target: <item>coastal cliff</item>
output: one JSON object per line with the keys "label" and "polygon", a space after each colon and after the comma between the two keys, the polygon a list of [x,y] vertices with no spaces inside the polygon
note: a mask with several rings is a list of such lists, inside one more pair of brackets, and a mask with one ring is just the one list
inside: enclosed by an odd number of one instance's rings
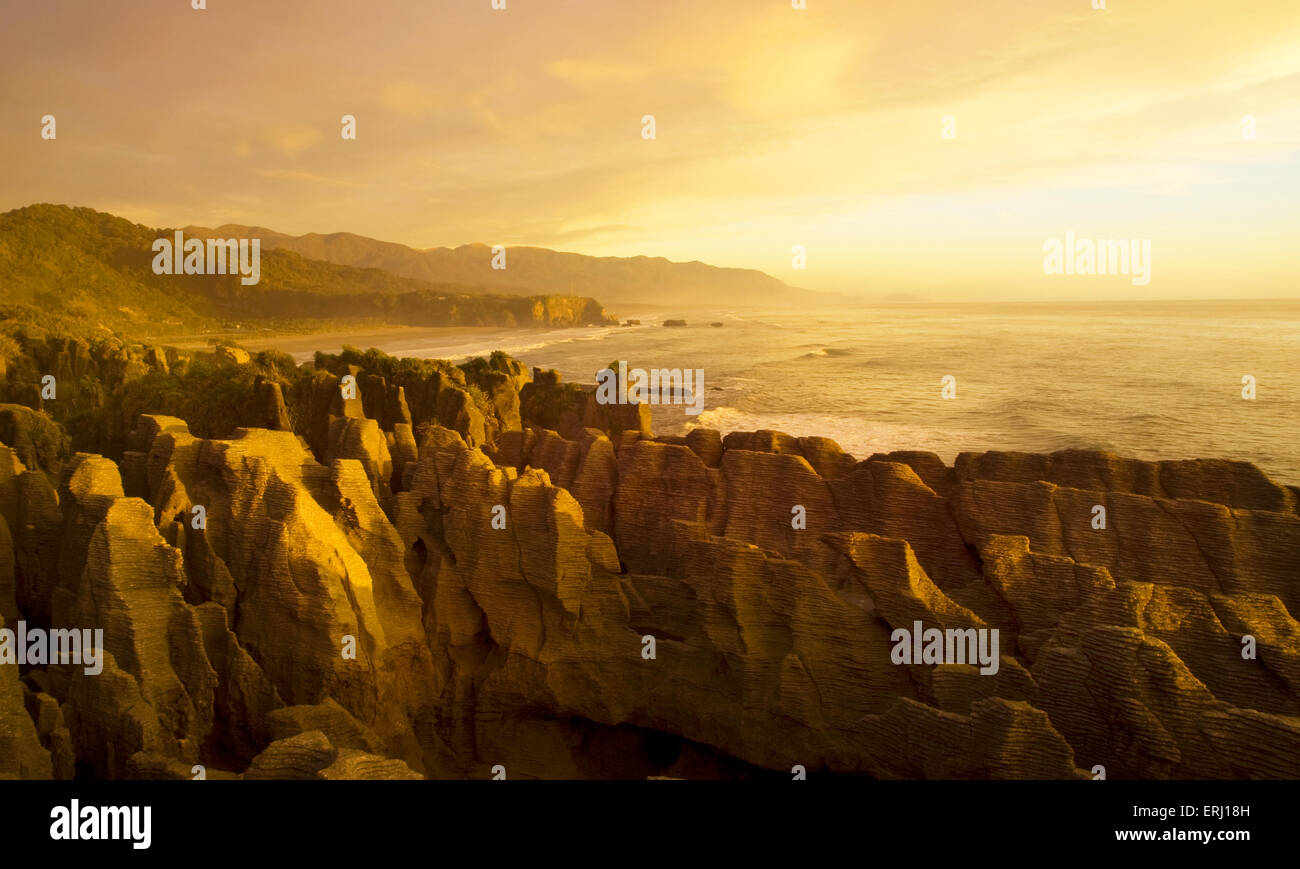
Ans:
{"label": "coastal cliff", "polygon": [[[235,239],[246,247],[228,263],[223,251],[217,272],[195,263],[158,273],[155,242],[172,243],[183,231],[146,227],[91,208],[40,204],[0,213],[0,320],[12,320],[63,334],[148,337],[265,331],[317,332],[334,324],[357,329],[358,324],[416,326],[575,327],[618,323],[594,298],[556,293],[565,283],[546,284],[513,294],[514,288],[494,275],[493,286],[414,279],[375,268],[362,268],[309,258],[289,250],[262,249],[257,236]],[[254,240],[260,244],[255,258],[248,247]],[[485,259],[482,271],[492,273]]]}
{"label": "coastal cliff", "polygon": [[[884,778],[1095,778],[1232,778],[1300,778],[1300,493],[1244,463],[1215,460],[1146,462],[1095,452],[961,454],[951,466],[928,452],[846,456],[833,441],[767,431],[653,436],[647,406],[600,406],[592,390],[498,354],[458,366],[349,349],[299,367],[282,355],[219,347],[210,354],[22,335],[0,351],[0,615],[7,629],[103,629],[102,672],[64,664],[0,665],[0,777],[191,777],[196,764],[211,778],[490,778],[499,765],[512,777],[789,777],[790,772]],[[990,675],[971,663],[895,664],[893,635],[918,623],[940,629],[998,631],[1000,658]],[[57,376],[57,398],[41,398],[42,374]]]}

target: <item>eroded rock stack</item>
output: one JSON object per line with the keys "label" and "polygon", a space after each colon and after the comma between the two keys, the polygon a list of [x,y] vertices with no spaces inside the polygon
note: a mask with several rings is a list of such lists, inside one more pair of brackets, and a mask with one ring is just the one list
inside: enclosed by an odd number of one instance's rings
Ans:
{"label": "eroded rock stack", "polygon": [[[465,370],[326,359],[289,384],[248,377],[251,400],[266,424],[200,438],[182,418],[141,414],[115,460],[77,452],[48,467],[33,446],[0,446],[0,615],[6,627],[103,629],[102,672],[60,663],[0,665],[0,776],[186,777],[200,764],[212,778],[488,777],[498,764],[512,777],[785,776],[798,764],[814,776],[1091,778],[1098,766],[1110,777],[1300,777],[1300,527],[1296,489],[1275,484],[1249,464],[1219,461],[1141,463],[1095,452],[962,454],[951,467],[930,453],[887,453],[858,461],[827,440],[764,432],[653,437],[643,408],[596,408],[588,390],[499,358]],[[896,632],[920,624],[943,631],[998,632],[998,664],[895,662]]]}

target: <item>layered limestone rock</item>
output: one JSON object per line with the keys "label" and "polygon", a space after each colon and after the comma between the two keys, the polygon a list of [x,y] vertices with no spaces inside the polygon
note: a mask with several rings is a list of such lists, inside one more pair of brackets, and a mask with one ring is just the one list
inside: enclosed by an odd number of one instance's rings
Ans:
{"label": "layered limestone rock", "polygon": [[[637,549],[631,536],[617,552],[607,536],[586,526],[580,504],[538,470],[512,477],[450,433],[426,439],[410,489],[399,498],[398,521],[412,549],[423,553],[426,628],[436,644],[434,657],[452,660],[448,681],[451,721],[472,721],[473,733],[456,735],[452,753],[462,763],[470,745],[481,762],[511,758],[510,769],[523,776],[570,775],[583,764],[553,725],[573,719],[672,734],[690,744],[711,746],[756,767],[787,769],[796,764],[850,774],[1078,775],[1070,748],[1043,713],[1020,698],[976,698],[957,714],[918,701],[932,690],[889,661],[890,616],[895,620],[946,617],[948,624],[984,625],[978,617],[946,598],[925,576],[905,541],[854,534],[844,543],[857,563],[827,545],[824,559],[839,562],[835,583],[804,559],[795,560],[710,532],[707,494],[648,530],[671,529],[671,536]],[[691,481],[671,469],[692,469],[699,457],[683,446],[639,441],[628,447],[617,495],[655,486],[640,497],[663,507],[682,491],[710,490],[706,467]],[[927,726],[961,735],[970,756],[940,767],[932,744],[910,744],[898,731]],[[766,456],[739,450],[734,461],[766,465]],[[492,505],[506,507],[505,527],[491,528]],[[969,740],[973,725],[994,741],[973,749]],[[726,478],[712,489],[722,510]],[[1032,680],[1024,673],[1007,683],[1013,690]],[[803,473],[817,476],[800,455]],[[904,586],[883,585],[899,577]]]}
{"label": "layered limestone rock", "polygon": [[124,497],[114,464],[96,456],[78,456],[79,461],[60,491],[65,520],[58,584],[53,593],[52,626],[70,630],[102,629],[102,673],[83,666],[58,664],[49,668],[54,694],[70,706],[69,725],[80,762],[93,764],[99,775],[122,775],[126,759],[136,751],[148,751],[184,762],[198,762],[200,746],[210,737],[213,720],[213,695],[218,678],[207,657],[196,615],[180,594],[185,576],[180,552],[162,540],[153,521],[153,510],[141,499]]}
{"label": "layered limestone rock", "polygon": [[[1300,760],[1291,736],[1299,710],[1294,686],[1296,579],[1300,561],[1300,529],[1288,490],[1232,463],[1165,463],[1149,469],[1099,454],[1040,457],[1034,471],[1065,482],[1103,487],[1089,491],[1033,480],[980,478],[1012,475],[998,456],[948,467],[926,454],[879,456],[847,468],[837,449],[816,442],[811,454],[827,475],[812,468],[808,445],[771,433],[727,437],[719,462],[672,439],[625,438],[614,468],[602,459],[601,438],[572,441],[539,432],[508,448],[513,463],[545,467],[553,478],[579,488],[578,468],[592,467],[582,484],[596,517],[612,488],[612,535],[631,603],[648,575],[667,585],[688,581],[704,547],[733,539],[805,566],[882,627],[947,626],[997,628],[1003,640],[1001,668],[992,680],[963,665],[916,669],[907,686],[870,691],[889,708],[862,713],[895,753],[886,722],[918,714],[909,703],[936,714],[976,715],[995,708],[1021,732],[1038,734],[1014,762],[1006,756],[946,767],[942,775],[1080,775],[1073,751],[1087,752],[1078,766],[1107,765],[1112,776],[1294,776]],[[881,775],[931,775],[926,761],[800,741],[787,733],[787,744],[829,768]],[[748,762],[777,768],[789,758],[752,751],[743,732],[695,730],[683,720],[646,722],[633,704],[613,720],[661,729],[732,752]],[[1127,666],[1108,671],[1110,704],[1137,709],[1158,726],[1123,723],[1087,706],[1082,676],[1121,662]],[[1244,715],[1251,724],[1231,739],[1177,735],[1210,713],[1217,732]],[[639,694],[637,672],[610,677],[619,697]],[[1175,685],[1180,706],[1152,693],[1152,672]],[[1132,636],[1154,655],[1147,671],[1133,670]],[[1103,747],[1114,738],[1148,746],[1108,757]],[[1096,503],[1109,504],[1110,534],[1092,526]],[[689,637],[686,623],[658,624],[658,636]],[[1197,486],[1228,504],[1181,497]],[[1229,757],[1212,758],[1204,747],[1217,739]],[[806,523],[801,531],[791,524],[790,509],[798,506]],[[692,693],[674,683],[673,696],[689,707]],[[1076,660],[1072,678],[1062,681],[1061,660]],[[873,654],[886,657],[890,643],[877,635]],[[1258,645],[1259,655],[1242,657],[1246,636]],[[672,609],[663,602],[645,608],[646,615]],[[547,687],[554,691],[557,667],[549,666]],[[702,600],[698,587],[688,597],[697,610]],[[825,723],[803,725],[825,737]],[[1268,749],[1251,741],[1271,733]],[[1248,774],[1232,763],[1250,757]],[[714,685],[714,696],[729,696],[725,685]]]}
{"label": "layered limestone rock", "polygon": [[[416,427],[436,423],[455,430],[474,445],[491,445],[503,431],[520,429],[518,386],[524,376],[521,365],[502,356],[467,371],[438,360],[395,360],[382,354],[353,352],[339,357],[317,356],[316,369],[309,392],[298,388],[298,400],[310,406],[305,416],[311,420],[308,438],[317,457],[327,462],[331,457],[325,443],[336,416],[373,420],[381,431],[392,433],[400,426]],[[356,398],[343,397],[341,379],[351,375]]]}
{"label": "layered limestone rock", "polygon": [[350,748],[337,748],[319,729],[276,741],[254,759],[243,777],[249,780],[273,779],[312,780],[331,780],[335,779],[390,780],[419,779],[424,778],[400,761]]}
{"label": "layered limestone rock", "polygon": [[0,540],[0,577],[11,575],[6,565],[12,565],[12,584],[0,585],[0,614],[15,622],[24,616],[38,624],[48,624],[54,587],[57,581],[62,542],[63,517],[59,505],[59,497],[45,472],[27,469],[12,451],[0,443],[0,517],[6,527],[9,547]]}
{"label": "layered limestone rock", "polygon": [[[156,520],[183,550],[189,571],[188,597],[196,603],[214,602],[225,609],[237,643],[265,673],[279,698],[288,704],[317,704],[331,698],[386,739],[408,740],[413,717],[424,704],[431,664],[421,628],[421,602],[406,571],[401,539],[381,509],[365,466],[356,459],[337,459],[329,468],[319,465],[291,433],[242,428],[231,441],[198,440],[167,422],[145,422],[160,431],[148,457]],[[194,520],[196,506],[204,511],[200,528]]]}
{"label": "layered limestone rock", "polygon": [[[31,694],[25,685],[19,681],[17,668],[13,663],[0,663],[0,779],[53,778],[53,767],[50,752],[43,745],[37,728],[40,721],[40,712],[35,716],[28,715],[27,698]],[[0,629],[12,628],[15,623],[0,617]]]}
{"label": "layered limestone rock", "polygon": [[8,445],[7,449],[26,467],[44,469],[57,476],[69,456],[70,440],[47,414],[20,405],[0,404],[0,442]]}
{"label": "layered limestone rock", "polygon": [[[102,629],[102,670],[49,662],[0,664],[0,777],[61,776],[189,778],[200,763],[211,779],[489,777],[501,765],[511,777],[670,777],[832,774],[885,778],[1088,777],[1101,765],[1109,778],[1300,778],[1300,521],[1295,492],[1240,462],[1140,462],[1092,452],[963,454],[951,467],[927,452],[895,452],[857,461],[831,441],[767,431],[654,437],[646,406],[600,406],[591,390],[497,356],[459,366],[349,351],[282,379],[249,371],[281,364],[226,354],[256,426],[205,439],[176,416],[139,415],[113,459],[56,446],[54,462],[26,423],[5,429],[17,443],[0,447],[0,616],[6,626]],[[185,366],[162,352],[98,353],[73,342],[46,360],[69,378],[117,365],[118,379]],[[898,655],[918,626],[944,636],[998,639],[952,661]]]}
{"label": "layered limestone rock", "polygon": [[520,390],[520,412],[525,423],[553,431],[570,440],[580,440],[584,429],[595,428],[610,434],[633,429],[648,437],[651,433],[651,414],[649,404],[606,404],[598,401],[596,387],[562,382],[557,371],[534,368],[531,382]]}

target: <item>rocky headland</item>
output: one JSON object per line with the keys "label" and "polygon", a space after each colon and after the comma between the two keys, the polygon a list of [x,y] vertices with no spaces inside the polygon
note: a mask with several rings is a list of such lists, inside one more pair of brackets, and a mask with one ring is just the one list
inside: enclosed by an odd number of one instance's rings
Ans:
{"label": "rocky headland", "polygon": [[[194,778],[331,778],[492,777],[500,766],[510,778],[785,777],[798,765],[810,775],[902,778],[1300,778],[1300,492],[1239,461],[1143,462],[1095,452],[961,454],[951,466],[925,452],[848,456],[833,441],[768,431],[654,436],[647,406],[601,406],[587,387],[497,354],[458,366],[349,349],[297,367],[287,356],[226,346],[204,354],[114,340],[89,341],[30,332],[0,342],[0,618],[7,630],[103,629],[102,671],[61,663],[0,664],[0,778]],[[965,663],[895,665],[890,635],[919,622],[942,629],[998,629],[1001,660],[994,676]]]}

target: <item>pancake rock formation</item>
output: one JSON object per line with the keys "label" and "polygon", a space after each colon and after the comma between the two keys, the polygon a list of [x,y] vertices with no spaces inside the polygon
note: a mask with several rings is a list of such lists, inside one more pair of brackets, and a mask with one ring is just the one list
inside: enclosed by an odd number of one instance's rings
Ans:
{"label": "pancake rock formation", "polygon": [[[0,406],[0,778],[192,778],[199,766],[207,778],[490,778],[503,766],[510,778],[786,777],[799,765],[811,776],[902,778],[1300,778],[1300,494],[1245,463],[1214,460],[1143,462],[1095,452],[961,454],[951,466],[928,452],[849,457],[832,441],[765,431],[654,437],[646,407],[604,408],[583,388],[499,355],[459,366],[347,352],[302,366],[227,351],[206,362],[155,349],[114,351],[41,342],[37,349],[70,374],[124,360],[98,391],[78,394],[95,432],[72,431],[37,401]],[[151,378],[210,377],[219,370],[230,384],[228,430],[171,415],[181,398],[141,400],[134,385]],[[919,625],[946,635],[996,637],[995,660],[899,660],[900,639]],[[17,647],[19,622],[28,637],[102,630],[98,668]]]}

